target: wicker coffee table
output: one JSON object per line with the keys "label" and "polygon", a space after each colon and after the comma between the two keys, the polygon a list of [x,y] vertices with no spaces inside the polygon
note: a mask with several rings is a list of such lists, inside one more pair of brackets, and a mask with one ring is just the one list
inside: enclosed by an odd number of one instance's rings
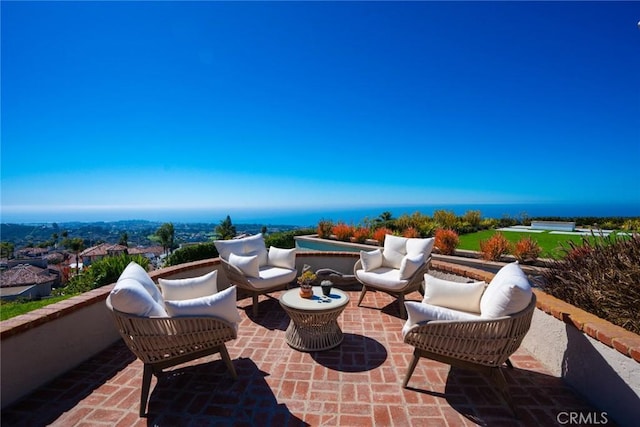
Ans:
{"label": "wicker coffee table", "polygon": [[294,349],[307,352],[327,350],[337,346],[343,341],[343,334],[336,320],[349,303],[349,295],[338,289],[332,289],[329,297],[324,297],[320,287],[313,287],[313,297],[309,299],[300,297],[298,288],[291,289],[280,296],[280,304],[291,319],[285,335],[287,343]]}

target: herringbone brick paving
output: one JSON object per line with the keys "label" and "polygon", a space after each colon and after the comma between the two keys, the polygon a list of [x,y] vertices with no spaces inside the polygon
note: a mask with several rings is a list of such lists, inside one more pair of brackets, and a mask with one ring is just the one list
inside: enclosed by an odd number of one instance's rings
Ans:
{"label": "herringbone brick paving", "polygon": [[[339,348],[323,352],[304,353],[291,349],[285,342],[284,335],[289,319],[277,302],[278,292],[271,297],[261,297],[259,317],[251,318],[251,298],[238,301],[242,318],[237,339],[227,345],[238,374],[236,382],[230,378],[218,354],[173,369],[153,382],[147,418],[138,417],[142,365],[121,342],[116,344],[5,410],[0,414],[3,426],[208,426],[457,426],[477,425],[496,426],[538,426],[557,425],[556,416],[561,411],[594,411],[558,378],[549,375],[543,366],[522,348],[512,358],[515,369],[506,371],[511,391],[518,408],[518,421],[514,418],[483,376],[422,358],[406,390],[401,385],[414,349],[402,342],[401,329],[404,321],[400,319],[395,299],[383,293],[368,292],[362,307],[357,307],[358,292],[349,291],[351,301],[339,320],[345,339]],[[407,299],[420,300],[421,296],[416,292]]]}

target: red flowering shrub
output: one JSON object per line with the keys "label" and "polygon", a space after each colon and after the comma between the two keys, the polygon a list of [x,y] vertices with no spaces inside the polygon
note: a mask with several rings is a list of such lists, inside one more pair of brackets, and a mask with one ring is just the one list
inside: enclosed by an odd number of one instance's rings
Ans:
{"label": "red flowering shrub", "polygon": [[455,252],[455,250],[459,243],[459,238],[458,234],[454,231],[449,229],[438,229],[435,233],[435,246],[439,249],[441,254],[448,255],[453,255]]}
{"label": "red flowering shrub", "polygon": [[352,236],[354,232],[354,228],[344,223],[337,223],[333,228],[332,232],[336,236],[338,240],[349,241]]}
{"label": "red flowering shrub", "polygon": [[418,238],[420,237],[420,233],[419,232],[416,228],[412,227],[407,227],[403,232],[403,237],[410,238]]}
{"label": "red flowering shrub", "polygon": [[386,228],[387,227],[382,227],[377,229],[376,229],[373,234],[373,239],[377,240],[379,244],[379,245],[383,245],[384,243],[385,236],[388,234],[392,234],[392,231]]}
{"label": "red flowering shrub", "polygon": [[502,233],[497,232],[490,238],[488,240],[480,241],[480,249],[482,256],[483,260],[494,261],[499,261],[503,255],[510,253],[511,247],[510,242],[506,239]]}
{"label": "red flowering shrub", "polygon": [[514,249],[514,255],[517,260],[521,262],[528,261],[532,261],[537,259],[541,253],[541,249],[537,242],[530,237],[524,237],[517,242]]}
{"label": "red flowering shrub", "polygon": [[370,237],[371,236],[371,232],[369,228],[363,227],[357,227],[353,232],[353,237],[356,242],[360,243],[364,243],[366,239]]}
{"label": "red flowering shrub", "polygon": [[322,238],[326,238],[325,239],[330,237],[333,231],[333,225],[332,221],[328,220],[320,220],[317,227],[317,231],[318,237]]}

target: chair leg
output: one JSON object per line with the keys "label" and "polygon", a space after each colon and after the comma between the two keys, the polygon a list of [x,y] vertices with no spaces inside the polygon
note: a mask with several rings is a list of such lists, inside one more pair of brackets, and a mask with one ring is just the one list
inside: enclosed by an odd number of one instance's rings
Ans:
{"label": "chair leg", "polygon": [[420,357],[417,355],[415,351],[414,352],[413,358],[406,374],[405,377],[403,384],[403,388],[406,388],[409,381],[414,371],[418,361]]}
{"label": "chair leg", "polygon": [[253,316],[256,317],[258,316],[258,297],[259,297],[258,293],[253,293],[252,295],[252,299],[253,303],[252,310]]}
{"label": "chair leg", "polygon": [[147,402],[149,394],[152,374],[153,368],[148,364],[144,364],[143,373],[143,378],[141,391],[140,412],[140,417],[142,417],[146,414]]}
{"label": "chair leg", "polygon": [[514,417],[518,418],[513,400],[508,392],[508,385],[502,369],[498,367],[494,367],[496,368],[491,368],[490,377],[492,381],[497,387],[503,399],[507,404]]}
{"label": "chair leg", "polygon": [[362,302],[367,291],[366,287],[363,283],[362,288],[358,303],[357,305],[360,306]]}
{"label": "chair leg", "polygon": [[221,357],[230,373],[234,380],[237,379],[237,374],[231,360],[225,344],[220,345],[220,353]]}
{"label": "chair leg", "polygon": [[404,303],[404,294],[399,294],[397,299],[398,299],[399,308],[400,316],[402,319],[406,319],[407,315],[406,316],[406,311]]}

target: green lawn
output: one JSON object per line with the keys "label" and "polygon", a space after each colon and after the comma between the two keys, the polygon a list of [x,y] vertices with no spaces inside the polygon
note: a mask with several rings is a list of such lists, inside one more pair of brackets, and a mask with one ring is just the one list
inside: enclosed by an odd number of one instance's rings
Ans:
{"label": "green lawn", "polygon": [[[540,233],[534,233],[515,231],[500,231],[508,240],[514,244],[521,239],[526,237],[530,237],[538,243],[542,250],[540,258],[552,258],[557,259],[564,255],[561,250],[562,243],[566,247],[569,241],[578,243],[582,242],[582,236],[578,235],[556,234],[552,234],[547,231]],[[497,230],[484,230],[474,233],[466,234],[459,236],[460,242],[458,248],[467,250],[480,251],[480,241],[489,239]]]}
{"label": "green lawn", "polygon": [[21,301],[0,301],[0,320],[5,320],[37,309],[71,297],[72,295],[62,296],[48,298],[40,300],[28,301],[23,302]]}

